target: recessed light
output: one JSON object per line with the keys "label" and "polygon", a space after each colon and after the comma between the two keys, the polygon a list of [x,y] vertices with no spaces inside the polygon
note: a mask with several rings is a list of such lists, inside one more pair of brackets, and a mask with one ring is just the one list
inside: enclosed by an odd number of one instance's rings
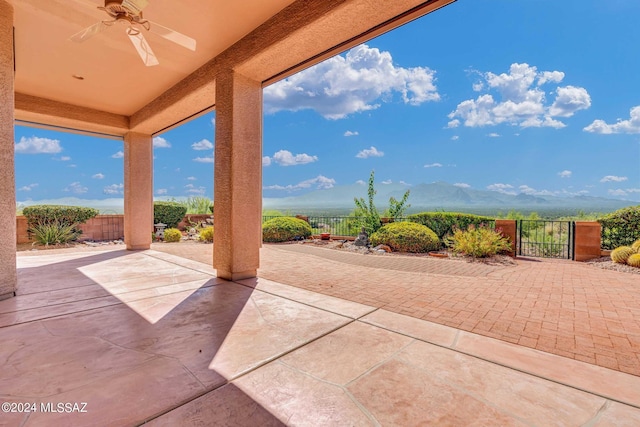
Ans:
{"label": "recessed light", "polygon": [[72,77],[78,80],[84,80],[84,77],[76,74],[73,74]]}

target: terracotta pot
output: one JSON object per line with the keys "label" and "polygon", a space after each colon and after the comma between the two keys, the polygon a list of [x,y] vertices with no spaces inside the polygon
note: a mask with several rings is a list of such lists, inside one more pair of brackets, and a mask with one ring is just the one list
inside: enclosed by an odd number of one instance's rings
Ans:
{"label": "terracotta pot", "polygon": [[330,233],[322,233],[320,234],[321,240],[330,240]]}

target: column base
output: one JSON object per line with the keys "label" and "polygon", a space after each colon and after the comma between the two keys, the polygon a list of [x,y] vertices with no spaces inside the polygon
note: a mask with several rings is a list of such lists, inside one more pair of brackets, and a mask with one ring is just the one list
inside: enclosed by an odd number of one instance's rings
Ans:
{"label": "column base", "polygon": [[241,272],[229,272],[218,269],[216,271],[216,277],[232,281],[240,280],[257,277],[257,270],[249,270]]}
{"label": "column base", "polygon": [[8,293],[7,293],[0,295],[0,301],[7,299],[12,298],[16,296],[16,293],[14,292],[10,292]]}
{"label": "column base", "polygon": [[150,245],[127,245],[126,249],[130,251],[133,251],[146,250],[150,249]]}

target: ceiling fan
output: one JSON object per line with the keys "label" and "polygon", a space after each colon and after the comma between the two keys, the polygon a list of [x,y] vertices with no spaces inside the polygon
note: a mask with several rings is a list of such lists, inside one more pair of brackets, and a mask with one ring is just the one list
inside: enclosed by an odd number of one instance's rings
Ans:
{"label": "ceiling fan", "polygon": [[189,50],[196,51],[196,41],[192,38],[156,23],[143,18],[142,10],[149,5],[149,0],[104,0],[104,7],[98,7],[98,9],[105,11],[111,19],[101,21],[73,35],[70,39],[76,42],[83,42],[97,34],[117,24],[126,25],[125,31],[145,65],[150,66],[159,65],[158,60],[144,36],[143,31],[150,31]]}

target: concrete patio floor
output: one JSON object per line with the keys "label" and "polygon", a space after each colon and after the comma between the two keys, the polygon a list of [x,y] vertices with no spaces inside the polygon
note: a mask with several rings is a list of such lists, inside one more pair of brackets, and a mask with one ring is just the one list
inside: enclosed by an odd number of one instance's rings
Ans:
{"label": "concrete patio floor", "polygon": [[[0,401],[37,404],[33,413],[0,413],[0,425],[16,426],[65,425],[212,425],[454,425],[537,425],[640,426],[640,377],[363,304],[261,278],[233,282],[217,279],[209,265],[154,250],[131,252],[117,250],[18,254],[19,296],[0,302]],[[83,413],[44,413],[40,404],[87,403]],[[267,273],[271,267],[268,258],[262,262]]]}

